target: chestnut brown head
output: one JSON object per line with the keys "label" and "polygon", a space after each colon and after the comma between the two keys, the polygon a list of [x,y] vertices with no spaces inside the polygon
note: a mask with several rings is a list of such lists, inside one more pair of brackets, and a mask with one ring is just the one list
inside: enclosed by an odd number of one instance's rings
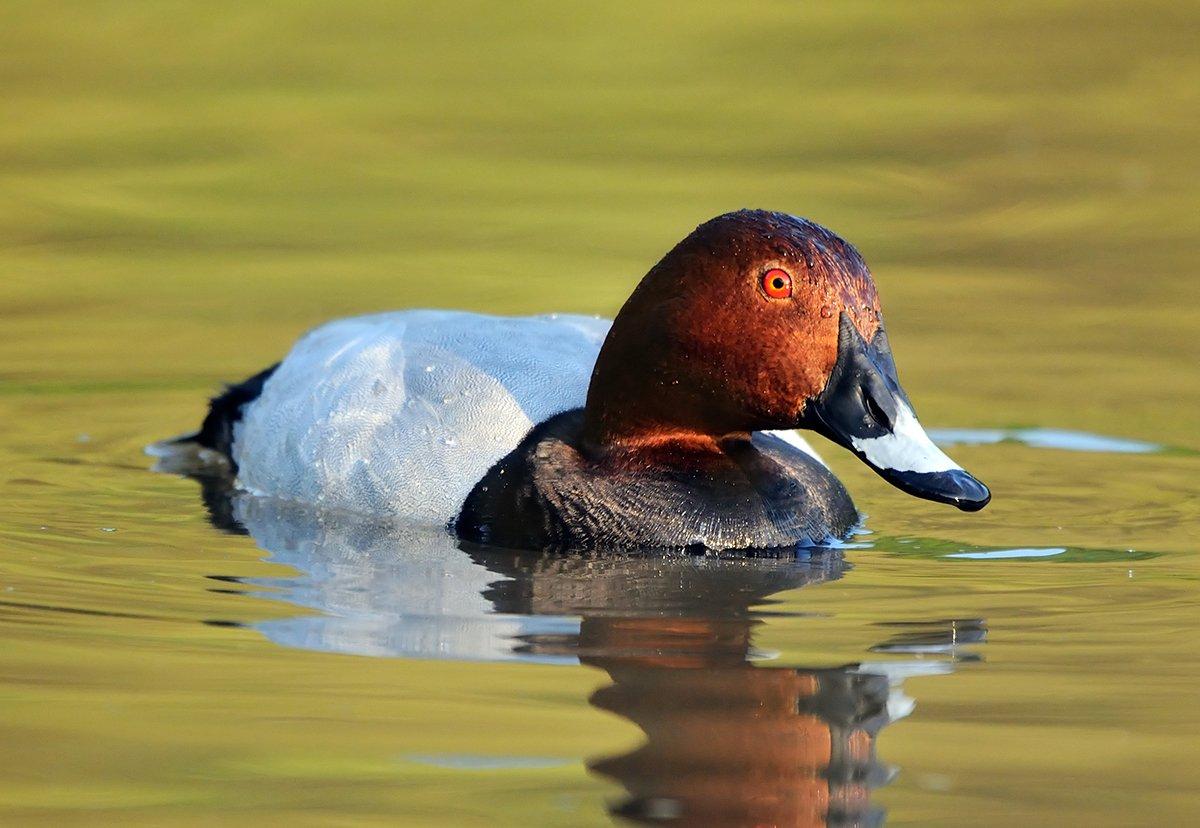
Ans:
{"label": "chestnut brown head", "polygon": [[855,248],[829,230],[804,219],[776,212],[744,210],[722,215],[699,226],[649,271],[619,312],[597,361],[587,399],[585,442],[600,452],[672,441],[712,444],[753,431],[810,427],[851,450],[892,483],[915,495],[980,509],[991,495],[932,444],[917,422],[910,403],[899,384],[884,330],[878,296],[869,269]]}

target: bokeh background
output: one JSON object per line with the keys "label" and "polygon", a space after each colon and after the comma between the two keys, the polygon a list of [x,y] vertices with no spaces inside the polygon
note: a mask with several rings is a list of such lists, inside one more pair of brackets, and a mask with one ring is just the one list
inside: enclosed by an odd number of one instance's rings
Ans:
{"label": "bokeh background", "polygon": [[[212,532],[189,482],[148,475],[142,445],[195,426],[207,394],[278,359],[300,332],[330,317],[418,305],[509,314],[567,311],[612,315],[650,264],[703,219],[742,206],[790,211],[822,222],[858,245],[874,271],[904,383],[929,426],[1069,428],[1143,440],[1165,447],[1149,459],[975,446],[955,455],[995,488],[995,505],[971,519],[902,498],[849,458],[825,449],[879,533],[976,544],[1152,551],[1135,573],[1124,561],[978,569],[864,550],[853,577],[783,600],[829,620],[769,619],[760,635],[787,660],[811,665],[853,661],[880,635],[868,626],[905,617],[987,616],[993,630],[988,671],[917,680],[922,716],[888,730],[886,753],[906,771],[882,796],[896,822],[1045,823],[1195,817],[1195,639],[1200,428],[1200,9],[1191,1],[663,3],[309,2],[4,2],[0,25],[0,560],[8,654],[0,657],[0,821],[141,821],[335,819],[583,824],[602,821],[608,788],[575,760],[637,742],[637,731],[585,705],[600,678],[583,668],[438,664],[283,651],[251,631],[195,623],[216,618],[248,622],[295,613],[283,604],[210,592],[206,574],[277,575],[251,543]],[[567,763],[487,775],[405,763],[396,756],[475,750],[564,757]]]}
{"label": "bokeh background", "polygon": [[5,380],[30,383],[185,382],[198,389],[244,374],[279,356],[299,331],[332,315],[415,305],[466,307],[508,314],[550,309],[612,314],[648,265],[704,218],[746,205],[795,212],[829,225],[859,246],[878,275],[904,373],[929,418],[971,424],[1062,424],[1193,442],[1200,410],[1195,277],[1200,230],[1200,56],[1195,5],[1181,2],[915,3],[820,2],[652,4],[497,3],[45,3],[13,1],[0,31],[0,146]]}

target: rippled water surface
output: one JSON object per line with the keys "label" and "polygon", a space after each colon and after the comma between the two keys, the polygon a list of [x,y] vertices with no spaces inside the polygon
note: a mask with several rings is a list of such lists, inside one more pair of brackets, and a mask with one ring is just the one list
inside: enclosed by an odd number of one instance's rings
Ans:
{"label": "rippled water surface", "polygon": [[[17,4],[6,7],[0,50],[0,823],[604,825],[614,819],[722,824],[1190,824],[1200,818],[1200,522],[1199,99],[1196,9],[1181,3],[846,3],[661,6],[297,4],[269,11],[235,3]],[[439,532],[377,525],[238,495],[151,470],[145,444],[196,425],[207,394],[276,360],[302,330],[332,316],[415,305],[513,313],[559,310],[611,315],[649,264],[701,219],[743,205],[805,213],[854,240],[875,270],[900,371],[923,419],[959,460],[993,487],[993,505],[973,516],[902,496],[834,446],[820,446],[870,518],[853,545],[783,558],[625,556],[547,557],[459,547]]]}

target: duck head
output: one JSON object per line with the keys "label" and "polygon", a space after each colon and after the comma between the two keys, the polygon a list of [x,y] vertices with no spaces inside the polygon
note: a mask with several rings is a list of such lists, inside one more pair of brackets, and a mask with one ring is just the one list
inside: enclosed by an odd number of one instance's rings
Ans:
{"label": "duck head", "polygon": [[597,361],[587,397],[583,443],[592,454],[633,456],[658,447],[718,450],[724,440],[744,438],[752,431],[805,428],[815,431],[852,451],[888,482],[911,494],[974,511],[990,501],[989,490],[936,447],[919,424],[910,401],[899,382],[871,273],[855,248],[830,231],[805,219],[774,212],[744,210],[717,217],[699,226],[650,270],[618,313]]}

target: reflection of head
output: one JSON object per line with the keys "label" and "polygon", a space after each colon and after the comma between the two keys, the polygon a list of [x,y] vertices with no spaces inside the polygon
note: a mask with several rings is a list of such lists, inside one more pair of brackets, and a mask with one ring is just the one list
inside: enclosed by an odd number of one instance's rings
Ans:
{"label": "reflection of head", "polygon": [[851,667],[818,671],[757,668],[744,664],[706,669],[608,665],[614,684],[595,693],[592,704],[631,720],[645,732],[648,740],[634,752],[590,762],[591,769],[623,784],[630,796],[614,808],[616,813],[635,820],[655,821],[669,815],[695,825],[792,825],[859,824],[870,815],[869,788],[887,777],[874,758],[876,732],[887,723],[888,682],[883,676],[859,675]]}

